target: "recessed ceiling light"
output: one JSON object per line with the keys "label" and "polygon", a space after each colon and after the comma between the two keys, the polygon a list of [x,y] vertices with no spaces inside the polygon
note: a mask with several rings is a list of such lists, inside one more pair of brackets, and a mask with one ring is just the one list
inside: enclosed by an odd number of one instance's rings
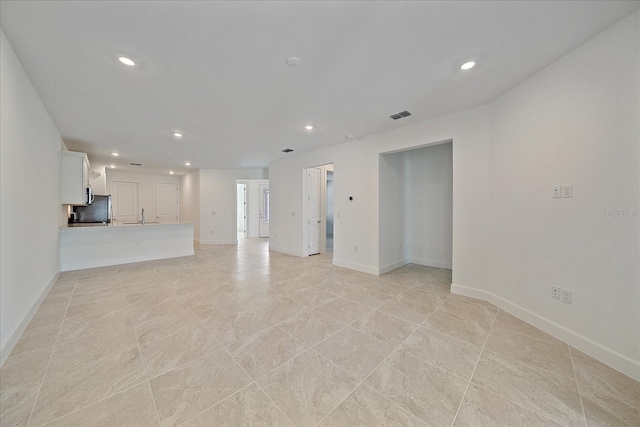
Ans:
{"label": "recessed ceiling light", "polygon": [[113,168],[111,169],[115,168],[115,165],[110,165],[110,168]]}
{"label": "recessed ceiling light", "polygon": [[286,61],[287,65],[291,66],[292,67],[298,66],[300,63],[300,59],[296,57],[288,57]]}
{"label": "recessed ceiling light", "polygon": [[112,152],[112,155],[117,157],[118,155],[119,157],[119,153],[115,152]]}
{"label": "recessed ceiling light", "polygon": [[186,166],[191,166],[191,163],[190,162],[186,162],[185,165]]}
{"label": "recessed ceiling light", "polygon": [[307,130],[313,130],[314,126],[312,125],[306,125],[305,128]]}
{"label": "recessed ceiling light", "polygon": [[118,59],[120,62],[128,66],[135,66],[135,62],[129,58],[122,56],[121,55]]}
{"label": "recessed ceiling light", "polygon": [[184,137],[183,136],[183,134],[178,132],[174,132],[174,134],[173,135],[178,138]]}
{"label": "recessed ceiling light", "polygon": [[173,175],[174,173],[174,171],[170,171],[169,173]]}
{"label": "recessed ceiling light", "polygon": [[461,67],[460,66],[461,70],[466,71],[471,69],[475,67],[476,65],[477,64],[473,61],[471,61],[464,63]]}

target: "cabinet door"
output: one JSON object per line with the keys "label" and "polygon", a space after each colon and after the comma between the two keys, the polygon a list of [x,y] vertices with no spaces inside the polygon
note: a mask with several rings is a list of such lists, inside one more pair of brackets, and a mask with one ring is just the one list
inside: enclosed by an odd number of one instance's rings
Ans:
{"label": "cabinet door", "polygon": [[86,161],[86,155],[83,153],[69,152],[62,152],[61,157],[61,173],[60,177],[61,193],[61,204],[81,205],[85,205],[86,183],[84,168]]}

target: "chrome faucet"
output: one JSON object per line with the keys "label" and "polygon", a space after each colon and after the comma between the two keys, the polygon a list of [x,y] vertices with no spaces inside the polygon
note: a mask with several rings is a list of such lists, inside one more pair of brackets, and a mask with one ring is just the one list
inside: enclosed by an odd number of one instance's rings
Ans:
{"label": "chrome faucet", "polygon": [[140,222],[143,226],[145,223],[145,221],[144,208],[142,208],[141,218],[142,218]]}

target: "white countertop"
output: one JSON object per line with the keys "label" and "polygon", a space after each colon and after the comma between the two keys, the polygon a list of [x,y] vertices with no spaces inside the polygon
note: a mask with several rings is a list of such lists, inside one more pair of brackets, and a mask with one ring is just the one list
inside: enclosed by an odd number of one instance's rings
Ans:
{"label": "white countertop", "polygon": [[66,225],[59,227],[61,231],[72,230],[111,230],[115,229],[138,228],[144,228],[161,227],[181,225],[194,225],[190,222],[165,222],[163,223],[146,223],[143,225],[139,223],[132,224],[122,223],[117,223],[113,225],[107,225],[97,224],[94,226],[77,226],[75,227]]}

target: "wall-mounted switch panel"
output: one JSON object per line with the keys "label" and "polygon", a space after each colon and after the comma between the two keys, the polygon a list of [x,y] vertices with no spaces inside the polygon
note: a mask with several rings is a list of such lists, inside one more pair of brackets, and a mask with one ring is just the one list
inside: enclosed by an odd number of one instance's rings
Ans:
{"label": "wall-mounted switch panel", "polygon": [[553,198],[561,198],[562,190],[562,186],[558,185],[553,187]]}
{"label": "wall-mounted switch panel", "polygon": [[571,304],[571,298],[572,294],[570,290],[562,289],[561,290],[561,298],[562,302],[564,302],[568,304]]}
{"label": "wall-mounted switch panel", "polygon": [[563,185],[562,188],[562,198],[571,198],[572,196],[572,184],[568,184],[570,185]]}

